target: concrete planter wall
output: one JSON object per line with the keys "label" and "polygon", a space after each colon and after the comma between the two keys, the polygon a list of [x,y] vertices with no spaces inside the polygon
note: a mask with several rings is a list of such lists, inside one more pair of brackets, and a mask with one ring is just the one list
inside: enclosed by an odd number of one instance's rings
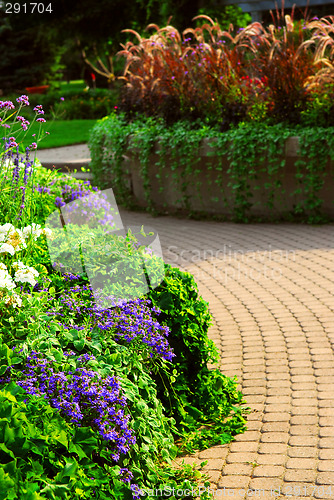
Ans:
{"label": "concrete planter wall", "polygon": [[[176,183],[167,156],[164,168],[160,169],[157,165],[160,158],[158,153],[160,147],[158,139],[149,161],[148,175],[150,183],[150,198],[157,209],[167,211],[171,213],[184,209],[196,212],[228,216],[232,215],[234,208],[234,192],[229,186],[229,164],[226,157],[222,157],[222,172],[220,176],[214,167],[219,163],[219,158],[212,156],[214,149],[208,145],[208,141],[204,139],[199,151],[200,161],[194,166],[194,170],[200,170],[199,174],[187,177],[183,174],[177,176],[186,182],[186,192],[182,193],[181,186]],[[257,178],[249,181],[250,189],[253,195],[250,200],[252,204],[248,211],[249,215],[262,216],[268,216],[269,212],[277,217],[283,216],[294,210],[295,206],[305,198],[303,191],[303,183],[299,183],[296,177],[297,169],[295,163],[298,158],[298,137],[291,137],[285,143],[285,166],[280,168],[279,172],[273,176],[261,171],[260,166]],[[126,185],[135,203],[143,207],[148,205],[144,187],[144,181],[140,164],[138,150],[131,148],[131,138],[125,157],[124,174],[127,178]],[[322,213],[334,218],[334,164],[328,159],[325,169],[325,184],[319,192],[319,197],[323,200]],[[280,179],[282,183],[281,188],[274,191],[273,207],[270,211],[268,205],[269,193],[267,183],[271,185],[275,179]],[[178,171],[182,173],[182,158],[180,158]],[[183,194],[187,195],[188,205],[184,203]],[[296,193],[297,188],[301,188],[301,193]],[[110,185],[113,184],[111,174]]]}

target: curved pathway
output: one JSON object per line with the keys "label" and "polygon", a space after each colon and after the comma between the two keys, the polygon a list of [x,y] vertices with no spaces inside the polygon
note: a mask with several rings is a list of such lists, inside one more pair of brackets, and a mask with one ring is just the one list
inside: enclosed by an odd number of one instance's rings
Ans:
{"label": "curved pathway", "polygon": [[164,260],[193,273],[203,299],[208,300],[214,323],[209,334],[216,344],[221,354],[220,369],[228,376],[236,375],[245,398],[252,411],[248,417],[248,430],[228,445],[217,446],[184,460],[190,463],[208,461],[206,466],[216,498],[249,498],[268,499],[289,497],[306,499],[317,498],[334,498],[334,225],[314,227],[290,224],[262,224],[240,225],[207,221],[183,220],[171,217],[153,218],[146,214],[121,211],[124,223],[150,226],[158,232],[164,253]]}

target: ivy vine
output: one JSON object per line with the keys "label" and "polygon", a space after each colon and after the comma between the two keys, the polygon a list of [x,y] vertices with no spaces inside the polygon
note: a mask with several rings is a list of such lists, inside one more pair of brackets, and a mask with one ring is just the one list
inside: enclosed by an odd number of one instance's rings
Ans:
{"label": "ivy vine", "polygon": [[[331,220],[330,215],[324,211],[321,191],[326,182],[333,182],[334,144],[334,128],[314,128],[288,127],[282,124],[272,126],[257,124],[242,124],[223,133],[204,125],[193,129],[187,122],[179,122],[167,128],[162,121],[154,119],[142,119],[129,123],[122,117],[115,114],[98,122],[92,132],[89,144],[92,159],[91,166],[95,183],[102,188],[111,186],[115,189],[119,202],[129,208],[134,206],[135,202],[130,181],[131,176],[126,157],[131,156],[133,161],[139,162],[147,210],[155,215],[164,208],[163,203],[156,203],[157,196],[151,195],[158,184],[158,191],[163,192],[167,183],[180,195],[175,204],[190,216],[196,215],[194,207],[204,202],[201,192],[203,181],[203,167],[200,163],[202,156],[206,155],[205,174],[210,201],[217,204],[217,213],[224,208],[236,222],[248,222],[266,206],[266,220],[280,220],[284,211],[289,219],[315,223]],[[298,157],[295,162],[296,189],[291,193],[287,193],[284,188],[285,146],[287,138],[299,136]],[[296,201],[291,210],[284,206],[292,196]],[[218,189],[219,197],[210,193]],[[155,160],[152,165],[153,152]]]}

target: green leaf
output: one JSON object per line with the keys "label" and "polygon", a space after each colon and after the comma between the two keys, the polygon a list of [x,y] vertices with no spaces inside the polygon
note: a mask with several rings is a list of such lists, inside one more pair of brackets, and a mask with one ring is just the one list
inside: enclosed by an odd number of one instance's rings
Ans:
{"label": "green leaf", "polygon": [[85,344],[85,339],[81,338],[82,339],[76,340],[73,342],[74,347],[80,351],[82,350]]}

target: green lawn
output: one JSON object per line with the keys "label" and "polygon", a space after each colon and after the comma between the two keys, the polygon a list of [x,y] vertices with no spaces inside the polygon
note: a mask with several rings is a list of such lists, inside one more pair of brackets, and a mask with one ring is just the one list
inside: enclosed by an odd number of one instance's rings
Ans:
{"label": "green lawn", "polygon": [[[50,121],[44,124],[43,130],[48,131],[50,134],[44,137],[38,144],[38,149],[44,149],[78,144],[87,143],[89,138],[89,133],[91,129],[95,124],[97,120],[60,120],[58,121]],[[24,141],[25,147],[33,142],[32,134],[38,134],[39,124],[34,123],[30,129]]]}

